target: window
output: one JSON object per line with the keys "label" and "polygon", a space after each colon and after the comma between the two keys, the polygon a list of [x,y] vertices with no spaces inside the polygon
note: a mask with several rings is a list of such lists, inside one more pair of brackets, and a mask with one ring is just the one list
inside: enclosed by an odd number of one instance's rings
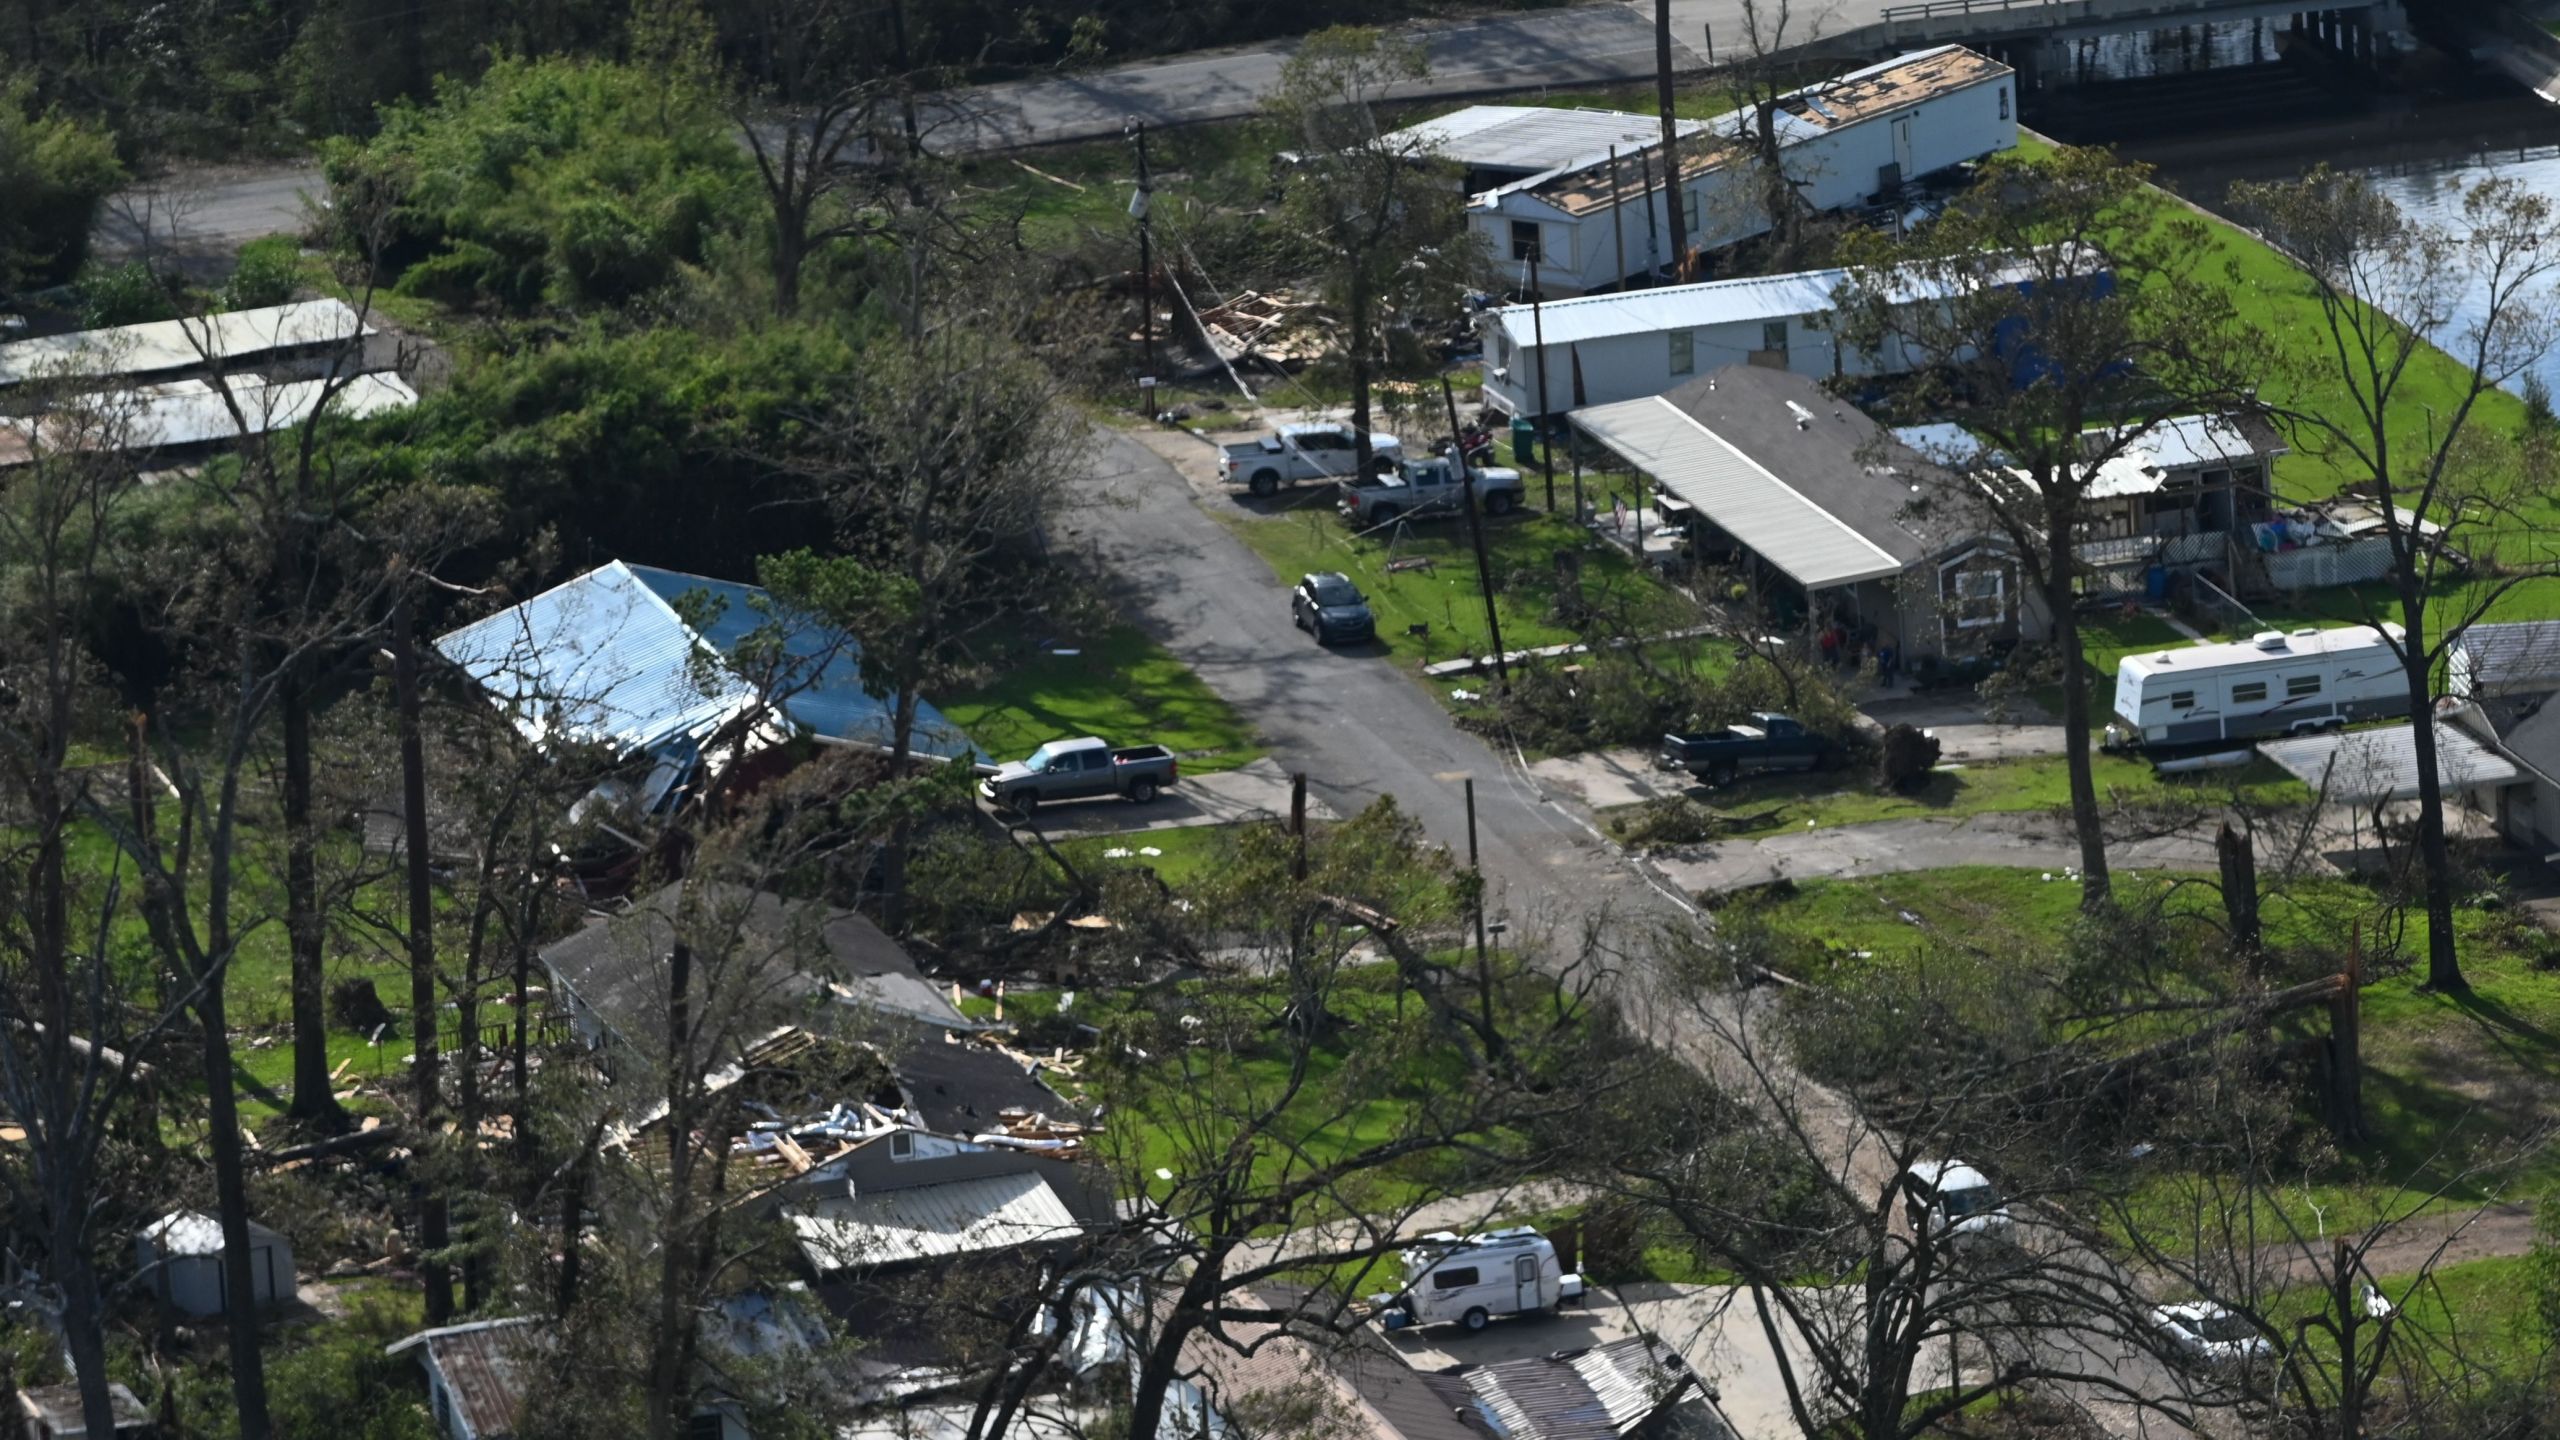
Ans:
{"label": "window", "polygon": [[1978,569],[1959,572],[1954,578],[1954,606],[1958,628],[1976,628],[1998,624],[2006,618],[2004,572],[1994,569]]}
{"label": "window", "polygon": [[2288,700],[2295,700],[2318,696],[2322,689],[2322,680],[2318,674],[2287,676],[2286,683]]}
{"label": "window", "polygon": [[1694,373],[1695,363],[1694,333],[1685,329],[1668,332],[1668,353],[1670,374],[1685,375]]}
{"label": "window", "polygon": [[1513,220],[1510,225],[1511,245],[1511,258],[1515,261],[1534,260],[1544,264],[1541,227],[1538,222]]}
{"label": "window", "polygon": [[726,1432],[722,1415],[717,1410],[702,1410],[689,1417],[686,1428],[686,1440],[723,1440]]}
{"label": "window", "polygon": [[1683,201],[1684,231],[1690,248],[1694,250],[1701,247],[1703,232],[1703,195],[1699,190],[1684,191]]}
{"label": "window", "polygon": [[2268,696],[2268,684],[2264,682],[2246,682],[2233,685],[2231,700],[2233,704],[2251,704],[2264,703]]}
{"label": "window", "polygon": [[1783,355],[1789,348],[1788,324],[1784,321],[1764,322],[1762,349]]}
{"label": "window", "polygon": [[913,1156],[915,1147],[913,1132],[900,1130],[892,1133],[890,1144],[890,1154],[893,1159],[907,1159]]}
{"label": "window", "polygon": [[2170,694],[2169,703],[2172,710],[2181,711],[2192,710],[2195,705],[2195,691],[2177,691]]}
{"label": "window", "polygon": [[438,1428],[449,1434],[454,1430],[450,1393],[438,1378],[430,1384],[434,1394]]}
{"label": "window", "polygon": [[2005,85],[1998,88],[1998,119],[2005,121],[2011,118],[2009,89]]}
{"label": "window", "polygon": [[1432,1286],[1436,1290],[1446,1290],[1471,1287],[1480,1283],[1479,1271],[1474,1267],[1457,1267],[1434,1271],[1431,1277]]}

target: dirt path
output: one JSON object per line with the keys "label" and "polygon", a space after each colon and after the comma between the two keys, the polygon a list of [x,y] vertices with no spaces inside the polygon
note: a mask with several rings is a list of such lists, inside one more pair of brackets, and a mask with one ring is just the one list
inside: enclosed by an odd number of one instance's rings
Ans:
{"label": "dirt path", "polygon": [[[1655,856],[1653,863],[1670,882],[1693,894],[1715,894],[1786,879],[1840,878],[1979,865],[2051,869],[2057,874],[2078,860],[2077,846],[2067,823],[2037,812],[1993,812],[1952,820],[1919,818],[1817,829],[1673,850]],[[2111,841],[2108,855],[2117,873],[2148,870],[2213,871],[2217,862],[2209,834],[2182,834]]]}

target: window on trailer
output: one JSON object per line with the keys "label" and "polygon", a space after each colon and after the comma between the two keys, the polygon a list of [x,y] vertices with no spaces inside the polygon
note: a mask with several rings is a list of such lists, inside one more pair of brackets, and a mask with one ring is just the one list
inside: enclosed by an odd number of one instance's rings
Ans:
{"label": "window on trailer", "polygon": [[1764,322],[1762,349],[1784,356],[1789,349],[1789,328],[1786,321]]}
{"label": "window on trailer", "polygon": [[1480,1283],[1479,1271],[1474,1267],[1455,1267],[1436,1271],[1432,1276],[1433,1289],[1444,1290],[1470,1287]]}
{"label": "window on trailer", "polygon": [[1695,351],[1694,334],[1687,330],[1675,330],[1667,333],[1669,372],[1675,375],[1685,375],[1693,373],[1695,368]]}
{"label": "window on trailer", "polygon": [[2262,681],[2236,683],[2232,688],[2231,699],[2233,704],[2254,704],[2263,703],[2268,699],[2269,688],[2267,683]]}
{"label": "window on trailer", "polygon": [[2322,678],[2316,674],[2288,676],[2286,680],[2288,699],[2303,699],[2320,695],[2322,688]]}
{"label": "window on trailer", "polygon": [[1545,263],[1540,222],[1515,220],[1510,224],[1511,242],[1511,258],[1515,261],[1536,261],[1541,264]]}

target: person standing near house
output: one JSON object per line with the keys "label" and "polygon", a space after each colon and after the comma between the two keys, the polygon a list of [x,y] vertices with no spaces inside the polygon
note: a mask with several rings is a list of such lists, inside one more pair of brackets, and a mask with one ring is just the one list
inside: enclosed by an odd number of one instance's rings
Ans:
{"label": "person standing near house", "polygon": [[1838,669],[1841,647],[1841,633],[1836,621],[1826,624],[1819,634],[1817,642],[1821,658],[1825,666],[1834,671]]}
{"label": "person standing near house", "polygon": [[1882,688],[1891,689],[1895,682],[1898,662],[1898,649],[1893,636],[1887,633],[1882,638],[1877,648],[1878,681]]}

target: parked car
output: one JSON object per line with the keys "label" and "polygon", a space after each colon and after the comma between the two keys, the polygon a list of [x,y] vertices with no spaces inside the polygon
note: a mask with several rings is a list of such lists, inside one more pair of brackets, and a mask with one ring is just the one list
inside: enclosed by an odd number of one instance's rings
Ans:
{"label": "parked car", "polygon": [[1986,1175],[1962,1161],[1927,1161],[1914,1166],[1903,1175],[1906,1215],[1915,1233],[1958,1245],[1977,1241],[2007,1239],[2015,1224],[2004,1199]]}
{"label": "parked car", "polygon": [[[1362,528],[1387,524],[1399,518],[1462,513],[1466,490],[1462,477],[1446,456],[1398,463],[1393,472],[1364,483],[1345,482],[1338,508],[1342,514]],[[1487,516],[1502,516],[1518,507],[1526,490],[1519,472],[1510,468],[1474,469],[1472,473],[1477,502]]]}
{"label": "parked car", "polygon": [[1003,763],[980,783],[979,793],[989,801],[1026,817],[1052,801],[1118,796],[1139,803],[1149,803],[1178,779],[1178,759],[1160,744],[1116,749],[1095,736],[1047,742],[1023,761]]}
{"label": "parked car", "polygon": [[[1352,479],[1357,466],[1357,431],[1350,425],[1332,421],[1285,425],[1259,440],[1221,446],[1218,475],[1224,484],[1243,484],[1256,496],[1271,496],[1283,488],[1308,481]],[[1373,432],[1369,435],[1374,467],[1384,470],[1403,454],[1398,438]]]}
{"label": "parked car", "polygon": [[1777,712],[1755,712],[1748,723],[1696,734],[1666,733],[1656,760],[1660,768],[1680,770],[1713,783],[1728,783],[1743,773],[1775,769],[1811,769],[1835,767],[1845,756],[1840,744]]}
{"label": "parked car", "polygon": [[1563,1270],[1553,1242],[1531,1227],[1522,1226],[1463,1237],[1450,1232],[1435,1232],[1401,1253],[1403,1280],[1398,1292],[1370,1296],[1386,1329],[1455,1322],[1469,1331],[1481,1331],[1493,1317],[1553,1310],[1584,1296],[1582,1277]]}
{"label": "parked car", "polygon": [[1309,631],[1320,644],[1360,642],[1375,638],[1376,620],[1363,593],[1343,574],[1336,572],[1306,574],[1291,593],[1294,624]]}
{"label": "parked car", "polygon": [[2198,1301],[2157,1306],[2151,1312],[2151,1322],[2173,1349],[2196,1362],[2211,1365],[2235,1365],[2263,1359],[2273,1353],[2265,1336],[2243,1318],[2212,1302]]}

